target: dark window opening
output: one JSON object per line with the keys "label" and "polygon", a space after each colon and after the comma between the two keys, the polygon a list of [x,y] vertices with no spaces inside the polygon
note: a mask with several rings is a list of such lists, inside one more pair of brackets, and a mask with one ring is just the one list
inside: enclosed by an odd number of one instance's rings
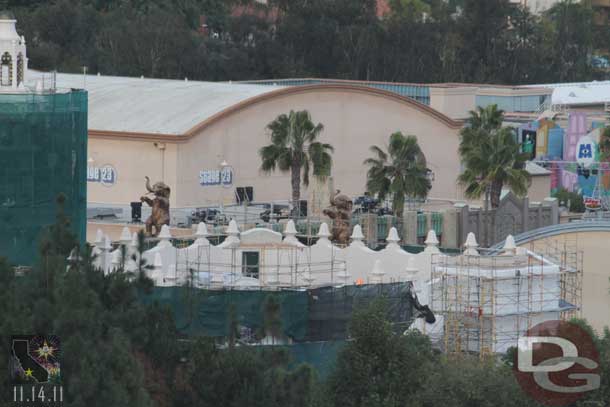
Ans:
{"label": "dark window opening", "polygon": [[247,277],[259,278],[259,263],[260,261],[259,256],[259,252],[242,252],[242,274]]}

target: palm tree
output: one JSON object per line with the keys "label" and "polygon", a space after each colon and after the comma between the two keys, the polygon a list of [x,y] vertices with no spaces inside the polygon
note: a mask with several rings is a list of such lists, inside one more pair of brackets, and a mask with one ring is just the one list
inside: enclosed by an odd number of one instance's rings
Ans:
{"label": "palm tree", "polygon": [[331,174],[332,159],[331,154],[334,150],[330,144],[326,144],[316,141],[323,128],[322,124],[314,125],[308,111],[304,110],[280,115],[266,127],[270,130],[271,144],[261,148],[259,154],[262,160],[261,170],[266,173],[273,171],[278,167],[281,172],[291,172],[292,200],[294,207],[294,216],[298,215],[301,181],[307,187],[309,183],[309,177],[310,167],[313,167],[313,176],[323,179]]}
{"label": "palm tree", "polygon": [[508,185],[517,196],[524,196],[527,192],[530,182],[530,175],[525,169],[527,154],[522,153],[519,145],[515,138],[512,128],[502,127],[503,111],[498,109],[496,105],[492,105],[485,108],[478,108],[478,111],[471,111],[467,124],[461,131],[461,140],[459,150],[465,169],[458,179],[459,183],[466,187],[465,194],[468,198],[479,198],[485,194],[485,205],[490,202],[492,208],[498,208],[500,201],[501,192],[504,185]]}
{"label": "palm tree", "polygon": [[382,200],[390,193],[392,197],[392,206],[395,216],[402,218],[406,198],[425,198],[431,188],[431,182],[428,176],[425,157],[417,141],[417,137],[411,135],[405,136],[400,132],[395,132],[390,137],[387,153],[377,146],[371,146],[370,150],[376,156],[363,161],[368,167],[366,188],[370,193],[375,194]]}

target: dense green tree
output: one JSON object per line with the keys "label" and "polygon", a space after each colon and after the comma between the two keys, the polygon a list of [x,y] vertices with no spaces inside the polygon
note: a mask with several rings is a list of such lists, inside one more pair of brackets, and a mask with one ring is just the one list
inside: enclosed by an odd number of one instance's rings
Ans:
{"label": "dense green tree", "polygon": [[460,132],[461,137],[459,151],[465,170],[459,175],[458,180],[465,188],[465,195],[470,198],[478,198],[484,195],[486,204],[490,203],[492,208],[498,208],[502,189],[506,184],[517,195],[522,196],[526,194],[529,186],[530,178],[529,173],[525,170],[526,154],[522,153],[511,128],[501,127],[503,119],[503,112],[497,109],[496,104],[471,112],[467,125]]}
{"label": "dense green tree", "polygon": [[485,406],[520,407],[539,406],[522,391],[518,384],[510,367],[498,363],[494,360],[487,360],[481,361],[478,357],[471,355],[465,355],[459,359],[453,360],[441,358],[435,366],[434,372],[429,376],[425,386],[415,396],[412,405],[420,407],[433,407],[447,405],[458,407]]}
{"label": "dense green tree", "polygon": [[558,200],[560,205],[567,207],[570,212],[577,213],[584,213],[586,209],[582,195],[575,192],[571,192],[565,189],[566,188],[561,188],[556,192],[552,195]]}
{"label": "dense green tree", "polygon": [[548,49],[551,57],[550,70],[555,71],[559,82],[568,81],[574,81],[590,75],[590,59],[593,43],[593,12],[588,1],[582,3],[572,0],[562,0],[553,6],[544,17],[549,21],[548,29],[549,41],[554,45]]}
{"label": "dense green tree", "polygon": [[[80,73],[85,65],[90,73],[206,80],[237,80],[291,77],[329,77],[345,79],[414,82],[461,82],[532,83],[603,78],[604,73],[591,71],[590,58],[595,47],[604,49],[607,30],[593,27],[590,3],[564,0],[542,15],[534,15],[506,0],[390,0],[391,11],[382,17],[377,17],[376,0],[313,0],[305,2],[274,0],[267,6],[251,0],[86,0],[24,1],[2,0],[0,6],[8,7],[17,14],[19,31],[27,36],[30,67],[38,69]],[[200,17],[205,17],[208,32],[200,30]]]}
{"label": "dense green tree", "polygon": [[352,339],[338,356],[335,370],[328,380],[327,398],[331,405],[344,407],[369,406],[399,406],[410,405],[415,394],[427,385],[426,382],[435,361],[435,357],[428,338],[416,331],[406,333],[396,332],[386,317],[386,303],[381,300],[373,303],[369,308],[356,312],[350,325],[350,335]]}
{"label": "dense green tree", "polygon": [[330,175],[332,164],[331,154],[334,150],[331,145],[316,141],[323,130],[323,124],[315,125],[312,121],[309,112],[304,110],[280,115],[266,127],[270,132],[271,144],[263,147],[258,151],[262,161],[261,168],[264,173],[269,173],[277,168],[283,172],[291,172],[292,201],[295,208],[294,215],[298,215],[298,207],[300,199],[300,192],[302,182],[306,187],[309,183],[310,166],[314,177],[323,178]]}
{"label": "dense green tree", "polygon": [[365,160],[364,164],[368,166],[366,187],[368,192],[378,196],[382,200],[388,196],[392,197],[392,208],[396,216],[402,218],[406,199],[425,198],[431,188],[431,182],[428,176],[425,157],[419,146],[416,136],[405,136],[398,131],[390,136],[387,152],[377,146],[371,146],[370,150],[375,156]]}

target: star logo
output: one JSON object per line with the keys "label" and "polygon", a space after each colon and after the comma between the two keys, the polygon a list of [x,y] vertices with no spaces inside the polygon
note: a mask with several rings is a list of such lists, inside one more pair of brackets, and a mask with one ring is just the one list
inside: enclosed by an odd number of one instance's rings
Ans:
{"label": "star logo", "polygon": [[33,378],[33,370],[28,368],[29,369],[25,370],[25,376],[31,378]]}
{"label": "star logo", "polygon": [[43,358],[46,360],[50,357],[54,356],[54,352],[55,350],[51,345],[50,347],[46,341],[44,341],[43,346],[42,346],[35,351],[38,353],[38,357]]}

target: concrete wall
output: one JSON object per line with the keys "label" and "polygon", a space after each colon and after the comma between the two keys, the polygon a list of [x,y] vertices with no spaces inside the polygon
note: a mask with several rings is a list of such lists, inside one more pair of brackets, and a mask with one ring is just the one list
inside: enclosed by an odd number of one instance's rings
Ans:
{"label": "concrete wall", "polygon": [[[234,189],[239,186],[253,186],[255,201],[288,200],[291,193],[289,175],[276,172],[266,176],[259,171],[260,161],[258,150],[270,141],[265,126],[280,114],[295,110],[308,109],[315,123],[321,122],[325,127],[319,141],[332,144],[335,148],[332,176],[336,187],[352,197],[364,193],[367,168],[361,163],[370,156],[369,147],[374,144],[385,148],[390,134],[396,131],[417,136],[435,178],[430,197],[457,199],[462,197],[455,180],[460,168],[457,150],[459,142],[458,129],[428,112],[394,98],[361,90],[337,90],[321,89],[269,98],[256,104],[248,105],[207,127],[183,143],[165,142],[165,151],[155,147],[154,142],[130,139],[110,139],[92,138],[89,147],[90,155],[96,165],[112,164],[118,174],[116,183],[112,187],[89,182],[89,202],[97,204],[118,204],[127,205],[144,193],[144,176],[148,175],[152,182],[163,180],[172,188],[171,205],[175,208],[214,205],[221,201],[234,203]],[[200,186],[199,171],[217,169],[223,160],[233,167],[233,184],[228,188],[220,186]],[[307,199],[307,190],[303,187],[302,198]]]}
{"label": "concrete wall", "polygon": [[531,184],[528,190],[528,197],[530,202],[543,202],[545,198],[549,197],[551,189],[551,175],[538,175],[531,177]]}
{"label": "concrete wall", "polygon": [[430,90],[430,106],[439,111],[454,119],[464,119],[468,117],[470,111],[476,109],[476,100],[477,88],[473,87],[462,87],[440,88],[431,87]]}

